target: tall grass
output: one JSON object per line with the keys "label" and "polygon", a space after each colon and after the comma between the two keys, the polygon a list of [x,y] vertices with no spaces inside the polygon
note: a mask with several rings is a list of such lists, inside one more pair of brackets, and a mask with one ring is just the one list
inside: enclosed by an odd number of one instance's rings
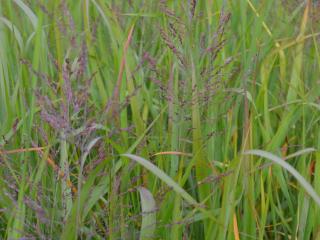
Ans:
{"label": "tall grass", "polygon": [[256,0],[155,1],[49,0],[0,0],[0,239],[288,239],[320,239],[320,210],[319,206],[320,182],[320,94],[319,81],[320,67],[318,2],[314,1]]}

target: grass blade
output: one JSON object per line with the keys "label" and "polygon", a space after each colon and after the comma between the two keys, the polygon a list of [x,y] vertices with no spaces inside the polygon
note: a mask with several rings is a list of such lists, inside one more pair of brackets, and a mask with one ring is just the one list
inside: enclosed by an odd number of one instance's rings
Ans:
{"label": "grass blade", "polygon": [[243,153],[249,155],[254,155],[266,158],[271,161],[274,162],[282,167],[292,174],[296,179],[302,186],[307,193],[311,196],[316,203],[320,206],[320,198],[311,185],[305,179],[300,173],[289,164],[279,157],[268,152],[261,150],[250,150]]}
{"label": "grass blade", "polygon": [[164,172],[152,163],[141,157],[131,154],[124,154],[121,156],[127,157],[143,166],[155,175],[169,186],[173,188],[173,190],[177,193],[189,203],[189,204],[194,205],[198,205],[197,201],[182,188],[171,178]]}
{"label": "grass blade", "polygon": [[140,240],[153,239],[154,234],[156,226],[156,204],[151,192],[147,189],[143,187],[139,187],[138,189],[140,194],[142,213],[142,221],[140,235]]}

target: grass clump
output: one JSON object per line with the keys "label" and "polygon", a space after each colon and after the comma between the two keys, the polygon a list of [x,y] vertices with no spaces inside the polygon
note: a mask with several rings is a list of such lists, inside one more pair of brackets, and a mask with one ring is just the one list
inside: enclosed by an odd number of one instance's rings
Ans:
{"label": "grass clump", "polygon": [[314,1],[296,1],[258,0],[152,1],[112,1],[92,0],[74,1],[14,0],[10,1],[0,0],[0,239],[288,239],[318,239],[320,226],[319,209],[320,179],[320,127],[319,77],[320,70],[318,2]]}

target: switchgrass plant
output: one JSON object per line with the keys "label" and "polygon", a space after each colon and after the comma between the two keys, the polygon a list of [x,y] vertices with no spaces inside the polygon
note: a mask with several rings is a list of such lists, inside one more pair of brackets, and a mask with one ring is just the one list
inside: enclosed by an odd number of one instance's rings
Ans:
{"label": "switchgrass plant", "polygon": [[320,123],[320,90],[319,85],[320,63],[318,1],[252,0],[128,1],[78,0],[0,0],[0,239],[270,239],[320,239]]}

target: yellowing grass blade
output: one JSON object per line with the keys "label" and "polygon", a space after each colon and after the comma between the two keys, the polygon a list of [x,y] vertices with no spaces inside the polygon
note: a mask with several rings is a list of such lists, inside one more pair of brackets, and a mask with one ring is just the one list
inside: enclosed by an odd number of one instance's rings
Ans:
{"label": "yellowing grass blade", "polygon": [[187,153],[176,151],[166,151],[164,152],[159,152],[152,155],[152,156],[165,155],[178,155],[192,157],[193,155],[189,153]]}
{"label": "yellowing grass blade", "polygon": [[238,225],[236,215],[235,213],[233,216],[233,223],[234,237],[235,240],[240,240],[239,233]]}

